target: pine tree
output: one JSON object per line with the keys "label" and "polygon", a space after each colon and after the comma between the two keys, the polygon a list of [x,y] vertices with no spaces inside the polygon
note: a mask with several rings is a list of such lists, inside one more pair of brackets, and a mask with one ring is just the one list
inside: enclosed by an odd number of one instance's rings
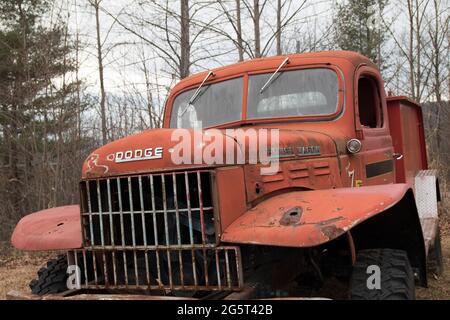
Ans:
{"label": "pine tree", "polygon": [[340,49],[359,52],[363,55],[368,57],[378,64],[380,68],[383,68],[382,52],[382,48],[386,38],[385,31],[381,25],[379,19],[388,3],[388,0],[349,0],[344,3],[337,4],[334,21],[335,29],[335,42]]}
{"label": "pine tree", "polygon": [[[34,197],[40,190],[32,191],[30,185],[37,174],[46,174],[35,169],[36,164],[55,164],[49,171],[59,172],[58,157],[65,152],[63,148],[69,130],[73,127],[76,118],[75,95],[78,85],[67,80],[66,75],[76,69],[70,55],[74,47],[67,33],[67,27],[60,18],[49,27],[45,27],[43,16],[50,11],[52,3],[47,0],[1,0],[0,5],[0,155],[1,182],[0,200],[7,199],[6,203],[2,201],[4,212],[8,213],[11,220],[38,206],[46,206],[50,204],[37,201]],[[5,209],[7,203],[12,205]]]}

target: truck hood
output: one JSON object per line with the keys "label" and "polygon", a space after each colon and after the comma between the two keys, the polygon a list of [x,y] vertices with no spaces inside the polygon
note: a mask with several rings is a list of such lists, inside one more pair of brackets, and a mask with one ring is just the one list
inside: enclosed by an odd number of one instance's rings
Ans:
{"label": "truck hood", "polygon": [[[335,143],[332,138],[322,133],[308,131],[288,130],[279,130],[277,135],[272,136],[270,132],[265,129],[246,128],[235,130],[234,133],[228,130],[160,129],[147,130],[142,132],[110,143],[92,152],[84,162],[82,170],[82,178],[87,179],[153,172],[158,172],[178,170],[186,170],[201,167],[214,167],[249,163],[253,163],[251,150],[259,150],[268,154],[264,146],[267,145],[269,154],[277,150],[281,160],[286,159],[336,156],[337,152]],[[210,155],[219,161],[212,163],[200,155]],[[262,130],[269,132],[267,135],[260,135]],[[272,144],[272,138],[278,140],[278,144]],[[226,155],[233,154],[232,162]],[[184,160],[180,163],[179,158],[180,154]],[[181,153],[179,148],[184,148]]]}

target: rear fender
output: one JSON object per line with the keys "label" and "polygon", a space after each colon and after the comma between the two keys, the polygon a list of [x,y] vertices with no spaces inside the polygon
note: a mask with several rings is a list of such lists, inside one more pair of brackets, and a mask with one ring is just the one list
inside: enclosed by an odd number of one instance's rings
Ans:
{"label": "rear fender", "polygon": [[248,244],[287,247],[315,247],[335,239],[346,233],[356,226],[396,205],[405,195],[408,189],[407,184],[390,184],[392,185],[371,186],[359,188],[345,188],[329,190],[303,191],[295,191],[272,197],[257,205],[234,221],[223,233],[221,240],[228,243]]}
{"label": "rear fender", "polygon": [[78,205],[53,208],[44,210],[30,214],[21,219],[17,225],[12,235],[11,239],[12,245],[19,250],[33,251],[63,250],[77,249],[82,247],[82,237],[80,215],[80,209]]}

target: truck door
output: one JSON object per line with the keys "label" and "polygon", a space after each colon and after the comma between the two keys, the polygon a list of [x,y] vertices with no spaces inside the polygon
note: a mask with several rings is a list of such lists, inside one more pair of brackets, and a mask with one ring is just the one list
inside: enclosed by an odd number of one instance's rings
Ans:
{"label": "truck door", "polygon": [[389,129],[386,100],[383,81],[380,75],[371,68],[364,66],[358,69],[356,80],[355,118],[356,130],[356,134],[362,145],[361,151],[354,156],[357,158],[356,168],[356,186],[369,185],[389,184],[395,182],[395,168],[393,156],[394,154],[393,143]]}

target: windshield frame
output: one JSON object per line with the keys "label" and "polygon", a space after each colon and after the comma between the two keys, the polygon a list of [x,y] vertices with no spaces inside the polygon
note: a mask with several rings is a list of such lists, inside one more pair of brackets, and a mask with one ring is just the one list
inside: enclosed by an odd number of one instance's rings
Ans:
{"label": "windshield frame", "polygon": [[[313,122],[334,121],[341,117],[345,110],[346,90],[345,79],[344,74],[340,68],[335,65],[326,64],[293,65],[288,63],[279,73],[286,72],[311,69],[328,69],[336,73],[338,84],[338,92],[336,112],[332,114],[321,115],[295,116],[264,118],[247,118],[247,104],[249,88],[249,80],[250,76],[264,74],[272,74],[277,68],[270,68],[257,70],[248,72],[234,73],[233,75],[223,76],[222,77],[213,70],[217,77],[205,82],[204,86],[206,86],[232,79],[243,78],[241,119],[236,121],[224,123],[217,125],[203,128],[203,129],[216,128],[224,128],[250,124],[290,122]],[[199,81],[182,89],[170,94],[166,103],[163,120],[164,128],[177,129],[170,126],[173,108],[175,100],[180,94],[198,87],[204,77],[199,77]]]}

